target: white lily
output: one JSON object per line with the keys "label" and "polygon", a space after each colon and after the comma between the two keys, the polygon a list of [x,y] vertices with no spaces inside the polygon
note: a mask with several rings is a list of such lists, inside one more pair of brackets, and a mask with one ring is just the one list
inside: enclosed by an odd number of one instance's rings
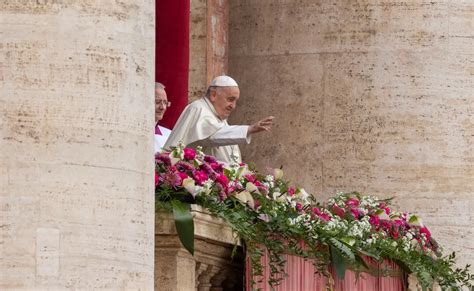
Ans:
{"label": "white lily", "polygon": [[195,182],[192,178],[187,178],[183,180],[182,185],[194,198],[197,194]]}
{"label": "white lily", "polygon": [[257,192],[257,193],[259,192],[257,186],[251,182],[248,182],[246,185],[246,190],[252,193],[253,192]]}
{"label": "white lily", "polygon": [[253,198],[250,192],[246,191],[242,191],[242,192],[236,194],[235,196],[241,203],[246,204],[251,208],[254,209],[255,205],[254,199]]}
{"label": "white lily", "polygon": [[279,169],[273,169],[273,172],[275,179],[280,179],[282,178],[284,173],[283,174],[283,170]]}

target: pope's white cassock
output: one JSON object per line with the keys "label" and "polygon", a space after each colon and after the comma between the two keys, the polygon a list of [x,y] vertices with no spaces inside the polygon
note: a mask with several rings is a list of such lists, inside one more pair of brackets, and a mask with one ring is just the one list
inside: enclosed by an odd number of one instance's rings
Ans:
{"label": "pope's white cassock", "polygon": [[249,144],[251,139],[247,134],[249,125],[229,125],[225,119],[223,120],[219,118],[212,104],[206,96],[193,102],[186,107],[178,120],[169,137],[163,149],[170,149],[170,147],[177,146],[181,141],[185,146],[195,148],[201,145],[204,153],[214,156],[218,160],[226,163],[241,162],[241,153],[238,144]]}

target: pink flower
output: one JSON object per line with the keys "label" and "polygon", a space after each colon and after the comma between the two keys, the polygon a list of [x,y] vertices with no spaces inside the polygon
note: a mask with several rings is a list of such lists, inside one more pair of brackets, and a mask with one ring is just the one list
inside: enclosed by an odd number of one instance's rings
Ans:
{"label": "pink flower", "polygon": [[214,171],[218,172],[222,172],[223,170],[223,164],[221,164],[216,162],[212,162],[214,163],[209,163],[209,164]]}
{"label": "pink flower", "polygon": [[337,215],[342,218],[344,218],[345,214],[345,213],[344,209],[343,209],[339,207],[335,204],[332,207],[332,209],[333,213]]}
{"label": "pink flower", "polygon": [[159,181],[159,177],[157,173],[155,171],[155,187],[158,185]]}
{"label": "pink flower", "polygon": [[361,214],[357,208],[351,208],[350,210],[355,219],[357,219],[358,220],[360,216],[360,214]]}
{"label": "pink flower", "polygon": [[372,215],[374,216],[370,216],[369,221],[370,224],[374,226],[377,226],[378,227],[380,223],[380,220],[378,216],[376,215]]}
{"label": "pink flower", "polygon": [[216,163],[217,165],[217,160],[212,156],[205,155],[207,156],[204,157],[204,161],[211,164]]}
{"label": "pink flower", "polygon": [[319,216],[319,218],[326,222],[331,220],[331,218],[328,214],[324,213],[321,213]]}
{"label": "pink flower", "polygon": [[202,171],[196,171],[192,174],[194,175],[194,179],[198,185],[202,185],[204,182],[208,180],[208,177],[206,173]]}
{"label": "pink flower", "polygon": [[257,209],[261,206],[261,202],[259,200],[255,200],[254,202],[254,206],[256,210]]}
{"label": "pink flower", "polygon": [[217,174],[217,177],[216,175],[215,181],[225,187],[227,187],[227,186],[229,182],[227,177],[223,174]]}
{"label": "pink flower", "polygon": [[171,172],[164,174],[163,180],[164,184],[172,187],[176,187],[181,185],[182,181],[180,177],[177,173]]}
{"label": "pink flower", "polygon": [[379,208],[384,210],[385,211],[387,215],[389,215],[391,211],[390,210],[387,206],[386,208],[386,204],[383,202],[382,201],[379,205]]}
{"label": "pink flower", "polygon": [[431,234],[429,230],[424,226],[422,227],[421,227],[419,231],[420,231],[420,234],[425,234],[426,240],[429,241],[431,237]]}
{"label": "pink flower", "polygon": [[392,230],[391,235],[394,239],[397,239],[399,236],[399,232],[397,231],[393,231]]}
{"label": "pink flower", "polygon": [[312,210],[313,214],[318,215],[318,216],[321,215],[321,212],[319,208],[315,207],[313,207]]}
{"label": "pink flower", "polygon": [[187,178],[189,178],[189,177],[186,173],[178,172],[177,171],[178,176],[183,180]]}
{"label": "pink flower", "polygon": [[399,219],[395,219],[393,222],[396,227],[398,227],[405,226],[405,222],[403,220]]}
{"label": "pink flower", "polygon": [[298,212],[299,210],[299,212],[303,210],[303,207],[301,203],[299,202],[297,202],[295,207]]}
{"label": "pink flower", "polygon": [[221,201],[222,201],[226,199],[227,197],[227,193],[226,195],[225,191],[221,190],[223,191],[220,191],[218,195],[219,195],[220,202]]}
{"label": "pink flower", "polygon": [[269,222],[270,220],[267,214],[260,214],[258,217],[259,219],[265,222]]}
{"label": "pink flower", "polygon": [[319,208],[313,207],[312,210],[313,214],[315,215],[322,220],[327,222],[327,221],[331,220],[330,216],[328,214],[324,213],[321,212]]}
{"label": "pink flower", "polygon": [[171,165],[171,160],[168,154],[166,153],[160,153],[155,156],[155,162],[158,164]]}
{"label": "pink flower", "polygon": [[177,170],[181,172],[188,171],[192,171],[194,168],[191,164],[187,162],[180,161],[175,165],[177,169]]}
{"label": "pink flower", "polygon": [[295,195],[296,190],[294,189],[296,188],[290,187],[287,192],[289,196],[291,196]]}
{"label": "pink flower", "polygon": [[194,160],[196,156],[196,151],[194,149],[190,148],[185,148],[184,151],[184,159],[189,160]]}
{"label": "pink flower", "polygon": [[244,174],[244,178],[248,180],[250,182],[255,183],[256,180],[254,176],[250,174],[246,174],[245,176]]}
{"label": "pink flower", "polygon": [[346,206],[353,207],[357,207],[359,205],[359,201],[357,199],[353,198],[350,198],[345,202]]}
{"label": "pink flower", "polygon": [[205,173],[209,175],[210,174],[214,171],[213,170],[208,164],[202,164],[200,167],[200,169],[204,171]]}

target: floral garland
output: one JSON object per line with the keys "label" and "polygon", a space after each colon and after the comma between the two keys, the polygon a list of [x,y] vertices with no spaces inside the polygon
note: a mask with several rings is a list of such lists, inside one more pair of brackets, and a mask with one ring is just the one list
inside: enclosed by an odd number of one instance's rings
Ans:
{"label": "floral garland", "polygon": [[[225,220],[245,243],[252,267],[252,278],[263,274],[261,259],[263,252],[262,245],[266,248],[270,261],[270,286],[278,285],[283,278],[285,261],[283,255],[289,253],[312,259],[318,272],[329,277],[328,269],[329,263],[334,266],[337,276],[343,278],[346,268],[361,272],[374,272],[373,267],[366,263],[365,256],[380,261],[387,259],[394,260],[405,272],[414,274],[424,289],[431,289],[435,280],[443,289],[458,290],[463,286],[472,287],[473,275],[469,273],[469,265],[462,269],[455,268],[455,253],[445,256],[427,228],[417,216],[395,211],[389,207],[390,199],[383,200],[370,196],[363,196],[358,193],[341,193],[324,203],[317,202],[302,188],[293,187],[282,179],[283,173],[280,169],[274,169],[270,175],[263,175],[251,170],[247,164],[226,165],[218,162],[214,157],[205,155],[201,151],[178,146],[170,153],[165,152],[156,155],[156,171],[155,178],[157,209],[166,209],[174,213],[178,234],[183,244],[190,252],[194,253],[194,230],[188,204],[194,203],[203,206],[212,214]],[[390,275],[390,270],[385,270],[384,275]]]}

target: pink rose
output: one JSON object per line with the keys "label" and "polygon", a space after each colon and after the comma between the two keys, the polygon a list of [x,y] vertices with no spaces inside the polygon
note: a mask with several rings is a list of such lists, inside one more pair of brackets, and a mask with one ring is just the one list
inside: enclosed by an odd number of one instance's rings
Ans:
{"label": "pink rose", "polygon": [[424,226],[422,227],[421,227],[419,231],[420,231],[420,234],[425,234],[426,240],[429,241],[431,237],[431,234],[429,230]]}
{"label": "pink rose", "polygon": [[329,215],[325,213],[321,213],[319,216],[319,218],[327,222],[328,221],[332,220],[331,219]]}
{"label": "pink rose", "polygon": [[218,172],[222,172],[223,170],[223,164],[220,164],[216,162],[211,163],[209,164],[214,171]]}
{"label": "pink rose", "polygon": [[299,202],[297,202],[295,207],[298,212],[299,210],[299,212],[303,210],[303,207],[301,203]]}
{"label": "pink rose", "polygon": [[332,207],[332,209],[333,213],[337,215],[342,218],[344,218],[345,214],[345,213],[344,209],[343,209],[339,207],[335,204]]}
{"label": "pink rose", "polygon": [[157,173],[155,171],[155,187],[158,185],[159,181],[159,177]]}
{"label": "pink rose", "polygon": [[194,175],[194,179],[198,185],[202,185],[204,182],[208,180],[208,177],[206,173],[202,171],[195,171],[193,175]]}
{"label": "pink rose", "polygon": [[355,208],[351,208],[350,210],[355,219],[357,219],[358,220],[360,216],[360,214],[359,210]]}
{"label": "pink rose", "polygon": [[185,148],[184,151],[184,159],[189,160],[194,160],[196,156],[196,153],[194,149],[190,148]]}
{"label": "pink rose", "polygon": [[320,209],[316,207],[313,207],[312,210],[313,214],[318,215],[318,217],[321,213]]}
{"label": "pink rose", "polygon": [[213,156],[209,156],[207,154],[204,158],[204,162],[205,160],[206,162],[211,164],[216,163],[217,163],[217,161]]}
{"label": "pink rose", "polygon": [[227,186],[229,182],[227,177],[223,174],[217,174],[217,177],[216,175],[215,181],[225,187],[227,187]]}
{"label": "pink rose", "polygon": [[380,222],[380,220],[378,216],[376,215],[372,216],[370,216],[369,221],[370,224],[374,226],[379,226]]}
{"label": "pink rose", "polygon": [[328,214],[324,213],[321,212],[319,208],[313,207],[312,210],[313,214],[317,216],[320,219],[327,222],[327,221],[331,220],[330,216]]}
{"label": "pink rose", "polygon": [[289,196],[291,196],[295,195],[296,190],[294,189],[296,188],[291,187],[287,189],[289,190],[287,191]]}
{"label": "pink rose", "polygon": [[250,174],[246,174],[245,176],[244,174],[244,178],[248,180],[250,182],[254,183],[256,180],[254,176]]}
{"label": "pink rose", "polygon": [[160,153],[156,155],[155,156],[155,162],[158,164],[164,164],[169,166],[170,164],[171,166],[171,160],[168,153]]}
{"label": "pink rose", "polygon": [[358,200],[353,198],[349,198],[345,203],[347,206],[352,207],[357,207],[359,205],[359,201]]}
{"label": "pink rose", "polygon": [[189,178],[187,174],[180,172],[178,172],[178,176],[183,180],[187,178]]}

